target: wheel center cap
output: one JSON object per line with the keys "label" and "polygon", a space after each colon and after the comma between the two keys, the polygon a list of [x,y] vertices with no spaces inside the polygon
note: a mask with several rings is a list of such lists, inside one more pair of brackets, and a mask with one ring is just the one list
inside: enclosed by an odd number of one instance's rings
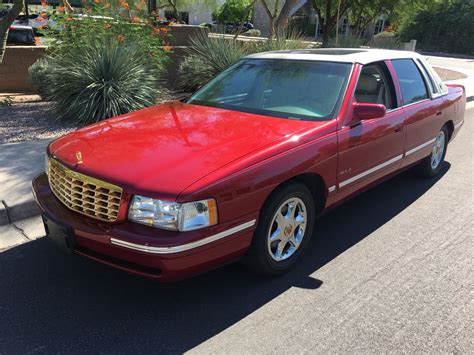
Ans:
{"label": "wheel center cap", "polygon": [[293,228],[291,225],[287,225],[284,230],[285,237],[286,235],[287,237],[290,236],[291,232],[292,232]]}

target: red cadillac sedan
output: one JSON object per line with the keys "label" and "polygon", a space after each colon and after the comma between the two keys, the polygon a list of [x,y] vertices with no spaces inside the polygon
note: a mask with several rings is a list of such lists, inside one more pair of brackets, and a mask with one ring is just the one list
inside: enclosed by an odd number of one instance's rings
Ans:
{"label": "red cadillac sedan", "polygon": [[75,131],[52,142],[47,149],[45,172],[33,180],[33,192],[42,212],[47,236],[65,250],[129,272],[165,281],[182,279],[240,259],[260,273],[274,276],[290,269],[308,248],[311,238],[317,236],[317,217],[323,210],[412,165],[417,174],[430,178],[440,172],[448,145],[462,126],[466,100],[464,88],[458,85],[445,85],[426,61],[416,53],[401,51],[354,49],[321,49],[271,52],[248,56],[223,72],[186,100],[171,102],[114,118]]}

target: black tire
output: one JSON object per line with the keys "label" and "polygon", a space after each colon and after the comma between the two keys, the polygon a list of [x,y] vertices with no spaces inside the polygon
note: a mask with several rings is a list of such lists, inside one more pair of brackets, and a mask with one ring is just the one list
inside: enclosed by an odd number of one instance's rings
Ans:
{"label": "black tire", "polygon": [[444,145],[441,159],[438,164],[434,168],[432,165],[432,159],[434,155],[434,150],[428,156],[423,159],[415,166],[413,171],[417,176],[425,178],[432,178],[436,176],[441,170],[443,165],[445,156],[447,151],[447,147],[449,138],[449,133],[447,127],[443,126],[437,136],[441,133],[445,134],[444,135]]}
{"label": "black tire", "polygon": [[[316,213],[315,212],[315,202],[313,196],[309,190],[304,184],[298,183],[291,183],[280,188],[274,192],[272,194],[265,203],[260,213],[259,222],[255,231],[251,246],[243,260],[244,265],[261,274],[269,276],[279,275],[289,270],[307,249],[310,243],[311,235],[313,231]],[[268,242],[268,238],[271,228],[275,226],[276,221],[272,220],[276,217],[277,211],[281,211],[282,204],[292,199],[300,200],[304,205],[298,203],[295,210],[300,216],[299,210],[300,206],[306,209],[306,224],[302,236],[301,241],[291,255],[287,258],[283,260],[277,261],[270,255],[271,251]],[[287,247],[291,247],[295,244],[288,244]],[[297,228],[293,228],[294,236]],[[289,235],[292,230],[290,229]]]}

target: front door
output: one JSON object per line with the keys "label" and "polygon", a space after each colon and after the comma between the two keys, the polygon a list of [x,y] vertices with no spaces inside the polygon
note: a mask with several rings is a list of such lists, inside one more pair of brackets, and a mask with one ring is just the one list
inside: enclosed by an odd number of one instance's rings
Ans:
{"label": "front door", "polygon": [[354,125],[347,124],[351,121],[351,117],[346,117],[346,125],[338,131],[338,175],[336,201],[341,200],[385,175],[395,171],[399,168],[403,157],[404,141],[403,123],[405,118],[403,110],[399,106],[392,76],[385,62],[378,62],[366,65],[362,67],[356,88],[354,98],[355,102],[384,104],[387,109],[386,115],[382,118],[361,121]]}

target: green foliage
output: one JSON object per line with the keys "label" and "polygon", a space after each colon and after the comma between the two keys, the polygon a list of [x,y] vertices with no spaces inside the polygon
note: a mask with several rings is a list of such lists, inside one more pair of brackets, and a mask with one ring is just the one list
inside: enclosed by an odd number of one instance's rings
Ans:
{"label": "green foliage", "polygon": [[42,58],[38,60],[28,69],[29,75],[29,81],[37,91],[41,97],[45,97],[47,92],[48,85],[48,75],[51,69],[51,59],[47,58]]}
{"label": "green foliage", "polygon": [[345,35],[344,33],[344,35],[340,35],[339,34],[337,42],[335,37],[331,37],[327,46],[329,48],[359,48],[365,44],[365,43],[364,39],[358,36],[349,34]]}
{"label": "green foliage", "polygon": [[247,8],[252,5],[253,0],[226,0],[226,2],[220,7],[218,11],[215,15],[216,19],[221,23],[239,23],[245,15]]}
{"label": "green foliage", "polygon": [[201,34],[191,39],[191,45],[187,50],[186,57],[180,65],[178,85],[184,91],[193,91],[199,87],[206,83],[219,73],[235,63],[243,57],[253,53],[287,49],[296,49],[307,48],[308,44],[303,41],[301,35],[290,34],[287,40],[284,36],[273,40],[246,41],[234,40],[222,36],[216,35],[209,37],[205,34]]}
{"label": "green foliage", "polygon": [[45,31],[45,36],[50,40],[49,49],[51,56],[62,56],[72,48],[78,49],[107,41],[115,41],[122,44],[133,44],[143,52],[147,53],[152,61],[159,67],[162,67],[166,59],[166,55],[162,47],[167,35],[160,31],[150,23],[149,19],[143,19],[136,16],[131,18],[117,14],[117,8],[98,6],[95,5],[88,10],[88,14],[79,17],[73,14],[58,13],[51,18],[57,25],[53,28]]}
{"label": "green foliage", "polygon": [[130,44],[121,44],[106,38],[103,42],[91,43],[86,46],[77,47],[68,52],[50,59],[50,69],[48,73],[48,86],[46,90],[46,99],[51,100],[58,117],[63,120],[71,120],[84,124],[88,124],[155,104],[159,85],[159,70],[149,59],[148,55],[142,51],[138,50],[136,45]]}
{"label": "green foliage", "polygon": [[247,31],[241,34],[241,35],[245,36],[254,37],[260,37],[261,35],[261,31],[257,29],[251,29]]}
{"label": "green foliage", "polygon": [[[30,80],[44,99],[52,101],[54,111],[59,119],[73,121],[84,124],[95,122],[121,114],[136,110],[155,104],[158,98],[166,95],[165,90],[159,90],[159,78],[167,57],[162,45],[167,32],[153,26],[145,19],[114,14],[111,9],[94,5],[87,10],[87,15],[80,18],[71,14],[58,14],[55,18],[57,25],[44,33],[50,41],[49,56],[36,62],[29,70]],[[130,5],[122,2],[123,10]]]}
{"label": "green foliage", "polygon": [[398,49],[402,46],[398,38],[394,32],[382,32],[376,35],[375,35],[371,42],[370,42],[369,46],[373,48],[390,49]]}
{"label": "green foliage", "polygon": [[400,36],[402,41],[407,42],[412,39],[417,39],[417,49],[421,49],[427,51],[468,54],[474,55],[474,1],[454,0],[437,4],[420,12],[414,17],[412,22],[408,24],[400,30]]}
{"label": "green foliage", "polygon": [[9,107],[13,105],[13,100],[9,97],[5,97],[4,99],[0,99],[0,107]]}

